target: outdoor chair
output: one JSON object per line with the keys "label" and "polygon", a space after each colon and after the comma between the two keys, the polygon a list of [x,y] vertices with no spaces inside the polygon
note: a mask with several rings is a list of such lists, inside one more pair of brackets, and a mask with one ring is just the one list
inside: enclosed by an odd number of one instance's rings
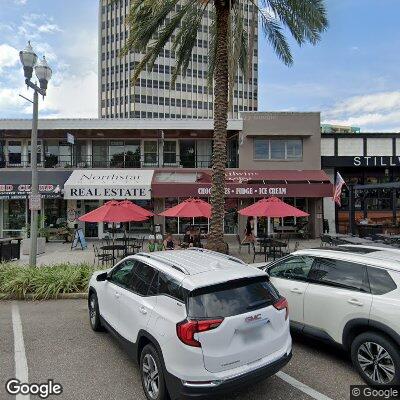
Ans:
{"label": "outdoor chair", "polygon": [[328,235],[323,234],[322,236],[321,234],[321,247],[328,246],[332,246],[332,238]]}
{"label": "outdoor chair", "polygon": [[136,252],[143,251],[144,244],[145,238],[143,235],[142,238],[137,240],[133,243],[131,247],[132,247],[134,253]]}
{"label": "outdoor chair", "polygon": [[254,242],[252,242],[251,245],[253,253],[253,264],[255,261],[255,259],[257,255],[262,255],[264,256],[264,260],[267,261],[267,247],[264,247],[260,245],[260,250],[257,250],[257,248]]}
{"label": "outdoor chair", "polygon": [[240,238],[239,234],[236,235],[239,246],[239,253],[241,253],[241,248],[243,247],[247,247],[248,249],[248,254],[250,254],[250,242],[242,243],[241,239]]}
{"label": "outdoor chair", "polygon": [[113,256],[111,253],[103,252],[100,253],[98,248],[93,243],[94,256],[95,256],[94,260],[94,264],[98,266],[100,265],[100,261],[103,267],[105,263],[107,266],[109,261],[113,262]]}

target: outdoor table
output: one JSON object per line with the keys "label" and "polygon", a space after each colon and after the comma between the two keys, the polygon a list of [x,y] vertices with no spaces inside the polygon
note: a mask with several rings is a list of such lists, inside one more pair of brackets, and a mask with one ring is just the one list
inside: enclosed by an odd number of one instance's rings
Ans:
{"label": "outdoor table", "polygon": [[267,249],[269,248],[269,250],[268,254],[272,254],[275,261],[276,257],[277,249],[279,248],[281,252],[282,247],[287,247],[287,244],[285,243],[269,237],[259,237],[261,238],[257,238],[258,243],[259,241],[260,249],[263,248],[265,257],[266,257],[267,253]]}
{"label": "outdoor table", "polygon": [[113,255],[113,259],[115,260],[116,259],[115,255],[115,251],[123,251],[125,255],[127,249],[125,245],[114,244],[116,245],[107,245],[100,247],[101,250],[108,251],[112,251]]}

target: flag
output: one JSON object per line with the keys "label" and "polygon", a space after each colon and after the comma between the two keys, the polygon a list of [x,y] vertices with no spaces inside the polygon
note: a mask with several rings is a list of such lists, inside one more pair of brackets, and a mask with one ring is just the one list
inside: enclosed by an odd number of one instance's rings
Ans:
{"label": "flag", "polygon": [[336,177],[336,182],[334,188],[333,195],[333,199],[337,205],[341,206],[341,193],[343,185],[346,185],[344,180],[338,171]]}

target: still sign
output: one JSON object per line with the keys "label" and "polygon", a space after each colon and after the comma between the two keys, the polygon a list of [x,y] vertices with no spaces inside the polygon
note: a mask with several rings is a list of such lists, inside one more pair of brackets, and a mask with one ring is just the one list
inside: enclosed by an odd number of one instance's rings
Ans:
{"label": "still sign", "polygon": [[31,195],[29,198],[29,209],[35,211],[40,211],[41,209],[41,195]]}

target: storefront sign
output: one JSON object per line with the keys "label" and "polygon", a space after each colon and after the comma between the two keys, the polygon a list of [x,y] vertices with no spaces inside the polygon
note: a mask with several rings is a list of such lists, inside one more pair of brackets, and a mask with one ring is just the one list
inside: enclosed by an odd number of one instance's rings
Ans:
{"label": "storefront sign", "polygon": [[[225,194],[227,198],[260,198],[273,196],[282,197],[332,197],[332,184],[328,183],[305,183],[282,185],[268,185],[246,184],[231,184],[227,183],[225,190]],[[152,193],[153,198],[178,197],[211,197],[211,184],[187,183],[175,184],[161,183],[159,184],[153,184]]]}
{"label": "storefront sign", "polygon": [[[30,195],[31,189],[31,184],[18,184],[20,185],[12,184],[0,184],[0,199],[26,199]],[[61,189],[59,185],[45,184],[39,184],[39,194],[44,198],[56,198],[61,197]]]}
{"label": "storefront sign", "polygon": [[133,199],[142,200],[151,199],[151,184],[154,170],[116,170],[112,171],[104,170],[75,170],[67,181],[64,186],[64,198],[69,199],[85,199],[89,200],[98,199]]}
{"label": "storefront sign", "polygon": [[349,167],[351,166],[356,167],[400,167],[400,156],[353,156],[334,157],[322,156],[322,167]]}
{"label": "storefront sign", "polygon": [[[229,197],[254,196],[252,197],[267,196],[287,196],[287,187],[260,187],[246,186],[238,187],[225,187],[225,195]],[[206,197],[211,195],[211,187],[204,188],[203,186],[198,189],[198,196],[206,196]]]}

